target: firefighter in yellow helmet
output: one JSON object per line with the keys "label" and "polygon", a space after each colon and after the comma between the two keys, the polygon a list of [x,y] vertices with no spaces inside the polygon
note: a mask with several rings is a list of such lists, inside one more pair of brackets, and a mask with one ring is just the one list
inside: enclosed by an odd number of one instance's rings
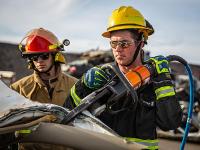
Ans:
{"label": "firefighter in yellow helmet", "polygon": [[[77,80],[76,78],[72,77],[61,72],[61,68],[60,64],[65,62],[64,56],[60,52],[64,50],[63,44],[61,44],[55,35],[51,32],[45,29],[41,28],[37,28],[28,32],[19,44],[19,48],[21,52],[23,58],[27,59],[29,68],[34,70],[34,73],[19,80],[11,85],[11,88],[30,100],[39,102],[44,103],[49,103],[56,104],[62,106],[71,88]],[[22,148],[28,149],[33,148],[39,149],[48,148],[43,145],[41,145],[45,147],[41,147],[37,144],[25,144],[19,148],[24,149]],[[51,146],[50,149],[58,149]],[[22,43],[25,42],[25,44]]]}
{"label": "firefighter in yellow helmet", "polygon": [[[134,52],[134,56],[131,55],[129,56],[133,58],[127,63],[123,65],[125,66],[128,66],[134,64],[134,61],[139,58],[141,59],[141,62],[143,62],[143,56],[144,52],[143,52],[142,48],[147,42],[148,36],[152,35],[154,32],[154,30],[152,26],[143,16],[140,12],[132,7],[128,6],[128,7],[123,6],[118,9],[114,10],[112,14],[109,19],[109,23],[108,26],[107,31],[102,34],[102,36],[107,38],[111,38],[111,34],[115,31],[128,31],[135,38],[132,40],[138,41],[136,48]],[[110,44],[113,49],[113,46],[116,46],[116,42],[111,40]],[[141,57],[138,57],[138,55],[141,55]]]}
{"label": "firefighter in yellow helmet", "polygon": [[[98,103],[96,103],[88,109],[97,117],[120,135],[127,138],[128,140],[140,143],[146,145],[148,149],[158,149],[158,144],[156,132],[157,127],[164,130],[176,129],[180,125],[181,121],[182,112],[178,102],[175,97],[176,95],[173,83],[171,79],[169,66],[167,59],[163,56],[152,57],[147,61],[144,60],[142,47],[147,43],[147,38],[155,32],[152,26],[143,16],[138,10],[130,6],[122,6],[112,12],[107,30],[107,31],[102,34],[103,37],[110,38],[110,46],[111,46],[115,61],[119,68],[125,75],[130,71],[134,71],[142,81],[143,75],[142,73],[136,70],[146,64],[155,66],[155,74],[151,76],[151,81],[147,83],[136,91],[138,96],[139,101],[135,107],[131,95],[128,91],[118,97],[117,101],[106,101],[106,97],[99,99]],[[70,95],[67,99],[64,106],[71,109],[79,105],[82,98],[91,93],[91,92],[100,88],[114,78],[117,83],[116,73],[104,65],[94,67],[87,71],[79,81],[72,87]],[[96,106],[100,105],[100,107]]]}

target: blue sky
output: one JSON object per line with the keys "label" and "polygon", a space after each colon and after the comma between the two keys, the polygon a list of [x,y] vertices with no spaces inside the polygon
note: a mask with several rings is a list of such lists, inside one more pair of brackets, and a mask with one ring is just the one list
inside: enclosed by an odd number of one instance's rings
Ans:
{"label": "blue sky", "polygon": [[110,48],[109,44],[109,40],[102,37],[101,34],[106,30],[108,22],[108,18],[113,10],[123,5],[131,5],[140,11],[151,23],[155,29],[155,34],[150,37],[148,41],[148,45],[145,46],[145,49],[150,51],[152,56],[157,55],[178,55],[186,59],[189,63],[200,64],[200,27],[200,0],[0,0],[0,41],[16,43],[19,43],[26,32],[33,28],[42,27],[54,32],[61,41],[67,37],[71,42],[70,46],[66,47],[66,51],[71,52],[82,52],[93,48],[94,49],[99,48],[105,50]]}

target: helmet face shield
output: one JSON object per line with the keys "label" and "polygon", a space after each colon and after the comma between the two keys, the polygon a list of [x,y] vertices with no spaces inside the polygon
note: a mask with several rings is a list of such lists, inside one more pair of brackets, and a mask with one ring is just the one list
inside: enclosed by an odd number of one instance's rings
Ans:
{"label": "helmet face shield", "polygon": [[19,45],[19,48],[22,53],[22,55],[37,53],[48,53],[55,52],[59,51],[59,49],[61,45],[56,36],[51,32],[42,28],[38,28],[40,29],[34,29],[29,32],[28,33],[22,40]]}
{"label": "helmet face shield", "polygon": [[52,45],[50,42],[42,37],[38,36],[30,36],[29,38],[28,36],[26,40],[25,53],[29,54],[27,53],[47,53],[51,52],[49,48],[50,45]]}

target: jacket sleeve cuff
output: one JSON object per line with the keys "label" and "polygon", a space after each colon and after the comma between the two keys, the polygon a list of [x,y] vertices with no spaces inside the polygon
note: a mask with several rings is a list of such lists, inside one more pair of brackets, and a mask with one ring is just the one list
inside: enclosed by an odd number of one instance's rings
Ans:
{"label": "jacket sleeve cuff", "polygon": [[169,77],[165,74],[161,74],[163,75],[160,75],[156,78],[154,79],[153,83],[156,96],[156,99],[159,100],[163,99],[164,98],[173,96],[177,93],[175,93],[174,85],[170,77]]}
{"label": "jacket sleeve cuff", "polygon": [[157,88],[155,91],[156,96],[156,100],[161,100],[163,98],[174,96],[175,96],[175,91],[173,86],[162,86],[164,87]]}
{"label": "jacket sleeve cuff", "polygon": [[83,82],[80,80],[71,88],[70,93],[70,94],[76,106],[78,106],[83,98],[85,97],[93,91],[94,90],[92,90],[85,86]]}

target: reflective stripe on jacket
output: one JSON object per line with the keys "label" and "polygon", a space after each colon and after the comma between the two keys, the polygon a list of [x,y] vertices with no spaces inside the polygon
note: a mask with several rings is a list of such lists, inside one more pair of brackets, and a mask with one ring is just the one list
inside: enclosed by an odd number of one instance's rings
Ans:
{"label": "reflective stripe on jacket", "polygon": [[126,141],[133,142],[144,145],[145,146],[147,147],[144,149],[149,149],[154,150],[159,148],[158,145],[159,140],[155,139],[156,140],[147,140],[136,138],[129,138],[129,137],[124,139],[128,140]]}
{"label": "reflective stripe on jacket", "polygon": [[170,96],[174,96],[175,95],[175,91],[173,86],[164,86],[162,87],[161,87],[155,90],[157,100],[161,99],[162,98]]}
{"label": "reflective stripe on jacket", "polygon": [[75,85],[71,88],[70,93],[76,106],[78,106],[80,104],[81,100],[81,98],[77,95],[75,89],[76,91],[75,86]]}

